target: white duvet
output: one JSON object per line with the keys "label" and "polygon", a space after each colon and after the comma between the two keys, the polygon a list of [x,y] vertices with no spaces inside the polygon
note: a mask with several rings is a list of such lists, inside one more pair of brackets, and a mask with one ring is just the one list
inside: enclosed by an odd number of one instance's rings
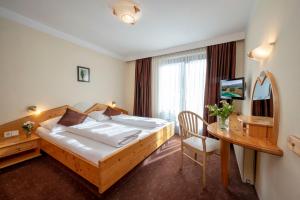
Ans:
{"label": "white duvet", "polygon": [[113,121],[120,122],[124,124],[128,124],[129,125],[142,127],[151,128],[155,128],[163,126],[167,124],[168,122],[164,120],[155,118],[151,118],[143,117],[133,116],[122,114],[120,115],[113,116],[111,117]]}
{"label": "white duvet", "polygon": [[116,147],[121,147],[129,143],[138,138],[138,137],[141,132],[141,130],[120,124],[106,123],[94,121],[89,121],[84,123],[69,127],[62,127],[62,129],[71,133],[85,137],[90,139],[110,145]]}

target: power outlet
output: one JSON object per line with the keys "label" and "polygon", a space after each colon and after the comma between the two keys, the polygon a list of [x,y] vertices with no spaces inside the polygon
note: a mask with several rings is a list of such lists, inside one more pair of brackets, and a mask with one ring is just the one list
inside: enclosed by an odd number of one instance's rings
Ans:
{"label": "power outlet", "polygon": [[19,135],[19,131],[17,130],[13,130],[15,131],[11,131],[11,136],[18,136]]}
{"label": "power outlet", "polygon": [[12,131],[8,131],[4,132],[4,138],[10,138],[8,137],[18,136],[19,135],[19,131],[18,130],[14,130]]}
{"label": "power outlet", "polygon": [[11,137],[11,131],[6,131],[8,132],[4,132],[4,138],[8,138]]}

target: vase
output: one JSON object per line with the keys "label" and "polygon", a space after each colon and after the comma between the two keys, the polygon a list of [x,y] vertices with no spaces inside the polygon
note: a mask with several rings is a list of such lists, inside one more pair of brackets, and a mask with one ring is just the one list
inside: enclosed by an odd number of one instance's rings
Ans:
{"label": "vase", "polygon": [[29,138],[31,135],[31,131],[27,131],[29,132],[26,132],[26,138]]}
{"label": "vase", "polygon": [[219,128],[222,130],[228,130],[229,128],[229,117],[227,118],[223,118],[219,116],[217,116],[217,120]]}

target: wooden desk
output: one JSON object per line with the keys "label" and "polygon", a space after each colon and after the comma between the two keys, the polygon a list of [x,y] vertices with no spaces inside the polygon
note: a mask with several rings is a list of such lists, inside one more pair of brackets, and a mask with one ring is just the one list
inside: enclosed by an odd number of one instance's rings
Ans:
{"label": "wooden desk", "polygon": [[207,129],[210,134],[220,139],[221,161],[221,172],[223,185],[226,187],[228,186],[228,174],[230,154],[230,143],[242,146],[251,149],[279,156],[283,156],[283,151],[278,147],[269,141],[265,139],[257,138],[251,136],[243,129],[241,125],[236,118],[230,119],[230,126],[229,130],[219,130],[217,123],[210,124]]}

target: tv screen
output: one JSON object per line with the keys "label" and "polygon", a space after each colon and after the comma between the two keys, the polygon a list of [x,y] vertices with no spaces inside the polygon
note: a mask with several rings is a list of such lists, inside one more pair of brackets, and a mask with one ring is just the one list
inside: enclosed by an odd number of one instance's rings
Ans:
{"label": "tv screen", "polygon": [[245,86],[244,82],[244,78],[236,78],[238,79],[225,80],[221,80],[220,86],[221,98],[222,99],[244,99],[244,86]]}

